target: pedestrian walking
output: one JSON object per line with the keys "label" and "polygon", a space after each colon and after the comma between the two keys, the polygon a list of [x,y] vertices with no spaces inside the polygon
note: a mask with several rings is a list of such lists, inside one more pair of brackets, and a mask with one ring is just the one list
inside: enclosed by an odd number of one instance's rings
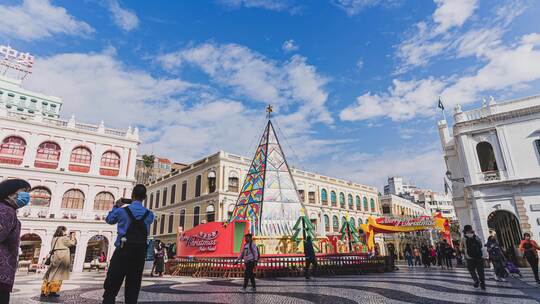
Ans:
{"label": "pedestrian walking", "polygon": [[423,264],[425,268],[429,268],[431,263],[430,262],[430,251],[427,245],[425,244],[424,243],[421,247],[422,264]]}
{"label": "pedestrian walking", "polygon": [[540,281],[538,271],[538,263],[539,261],[537,252],[540,248],[535,241],[531,239],[531,235],[528,233],[524,233],[524,237],[519,246],[519,249],[523,254],[530,266],[533,272],[537,284],[540,284]]}
{"label": "pedestrian walking", "polygon": [[406,244],[403,255],[407,261],[408,267],[413,267],[413,252],[411,247],[410,244]]}
{"label": "pedestrian walking", "polygon": [[415,246],[413,250],[414,260],[414,266],[420,266],[422,265],[421,260],[421,254],[419,249]]}
{"label": "pedestrian walking", "polygon": [[[311,236],[307,236],[305,241],[304,242],[305,266],[305,278],[309,280],[313,274],[314,273],[316,273],[318,265],[312,241],[312,237]],[[313,270],[311,270],[311,266],[313,266]]]}
{"label": "pedestrian walking", "polygon": [[121,199],[117,201],[107,216],[106,222],[112,225],[117,224],[118,236],[114,244],[115,250],[111,259],[104,285],[103,304],[115,303],[117,295],[125,278],[125,290],[124,295],[126,304],[133,304],[137,303],[140,289],[143,270],[147,252],[147,240],[151,224],[154,220],[154,214],[143,206],[141,202],[146,199],[146,187],[141,184],[137,184],[132,191],[131,201]]}
{"label": "pedestrian walking", "polygon": [[445,265],[445,252],[446,246],[445,248],[444,242],[441,241],[436,244],[436,253],[437,265],[444,269]]}
{"label": "pedestrian walking", "polygon": [[243,259],[245,266],[244,278],[244,282],[241,292],[245,293],[249,281],[251,282],[252,288],[252,292],[256,292],[255,276],[254,271],[258,261],[259,257],[259,253],[257,248],[255,244],[252,239],[252,234],[245,234],[245,243],[244,247],[235,263],[236,264]]}
{"label": "pedestrian walking", "polygon": [[479,237],[475,233],[471,225],[465,225],[463,232],[463,238],[461,244],[461,250],[465,258],[466,262],[467,268],[474,282],[473,286],[476,288],[480,287],[482,290],[486,290],[485,282],[484,261],[482,247],[483,249],[483,244]]}
{"label": "pedestrian walking", "polygon": [[445,240],[443,240],[444,246],[444,258],[447,269],[451,269],[453,268],[453,264],[452,260],[454,257],[454,250],[450,244]]}
{"label": "pedestrian walking", "polygon": [[429,250],[430,257],[430,261],[433,266],[435,266],[437,262],[437,253],[435,247],[432,245],[430,245]]}
{"label": "pedestrian walking", "polygon": [[30,200],[29,191],[31,187],[29,183],[21,179],[4,180],[0,184],[0,303],[5,304],[9,303],[16,272],[20,241],[21,224],[17,217],[17,209],[21,208],[27,205]]}
{"label": "pedestrian walking", "polygon": [[494,280],[499,281],[507,281],[503,278],[507,275],[504,265],[504,256],[502,251],[495,237],[496,236],[489,236],[487,242],[485,246],[487,249],[489,255],[489,259],[492,264],[494,268]]}
{"label": "pedestrian walking", "polygon": [[61,288],[63,281],[68,280],[71,272],[71,258],[69,249],[76,246],[77,242],[75,236],[75,232],[71,231],[68,236],[66,226],[58,226],[53,236],[51,243],[51,249],[48,257],[50,264],[43,278],[43,282],[41,288],[41,297],[60,297],[59,292]]}
{"label": "pedestrian walking", "polygon": [[158,241],[156,246],[155,247],[154,251],[155,263],[155,273],[160,277],[164,276],[163,275],[164,269],[165,249],[162,242]]}

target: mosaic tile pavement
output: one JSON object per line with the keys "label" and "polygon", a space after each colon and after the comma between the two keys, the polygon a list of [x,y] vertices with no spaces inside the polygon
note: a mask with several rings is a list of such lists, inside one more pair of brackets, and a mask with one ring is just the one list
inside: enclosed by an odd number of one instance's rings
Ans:
{"label": "mosaic tile pavement", "polygon": [[[139,303],[266,303],[270,304],[303,303],[326,303],[330,304],[351,303],[435,303],[441,304],[456,303],[539,303],[540,297],[540,286],[536,286],[530,270],[523,270],[523,278],[513,278],[506,282],[495,282],[488,271],[487,291],[475,289],[466,270],[461,268],[450,270],[415,268],[411,269],[401,266],[400,270],[393,273],[357,275],[353,276],[319,277],[309,281],[301,278],[258,279],[257,293],[240,294],[241,279],[206,279],[182,277],[144,278]],[[65,282],[60,298],[43,301],[38,297],[41,280],[41,275],[19,275],[16,280],[15,291],[12,295],[12,303],[100,303],[102,292],[101,286],[104,279],[104,273],[87,273],[73,274],[71,279]],[[119,304],[124,299],[121,293],[118,299]]]}

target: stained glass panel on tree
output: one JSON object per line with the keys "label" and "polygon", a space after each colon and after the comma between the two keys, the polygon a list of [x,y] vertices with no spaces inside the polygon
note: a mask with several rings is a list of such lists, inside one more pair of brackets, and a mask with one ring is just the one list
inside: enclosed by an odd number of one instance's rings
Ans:
{"label": "stained glass panel on tree", "polygon": [[251,231],[258,235],[270,236],[291,235],[293,231],[293,226],[299,217],[302,205],[283,152],[280,145],[271,122],[269,121],[260,142],[238,199],[232,219],[235,220],[246,219],[251,222]]}

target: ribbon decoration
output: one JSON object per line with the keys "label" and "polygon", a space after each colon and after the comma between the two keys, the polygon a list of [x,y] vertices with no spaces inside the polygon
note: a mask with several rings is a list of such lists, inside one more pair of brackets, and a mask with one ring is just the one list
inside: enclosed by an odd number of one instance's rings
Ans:
{"label": "ribbon decoration", "polygon": [[368,219],[367,223],[361,225],[362,230],[366,233],[366,235],[368,250],[373,250],[375,246],[375,242],[374,238],[376,233],[391,233],[412,232],[421,231],[429,229],[437,229],[453,248],[453,245],[450,233],[450,227],[449,220],[443,217],[441,213],[439,212],[432,216],[421,216],[416,218],[404,220],[386,217],[374,218],[370,216]]}

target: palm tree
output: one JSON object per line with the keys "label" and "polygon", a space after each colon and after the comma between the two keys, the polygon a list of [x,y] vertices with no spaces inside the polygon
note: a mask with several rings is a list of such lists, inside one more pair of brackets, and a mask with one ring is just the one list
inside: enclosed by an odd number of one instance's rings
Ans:
{"label": "palm tree", "polygon": [[142,157],[144,168],[144,174],[143,176],[144,184],[146,184],[149,182],[149,178],[154,174],[150,174],[153,170],[155,160],[155,156],[150,154],[143,154]]}

